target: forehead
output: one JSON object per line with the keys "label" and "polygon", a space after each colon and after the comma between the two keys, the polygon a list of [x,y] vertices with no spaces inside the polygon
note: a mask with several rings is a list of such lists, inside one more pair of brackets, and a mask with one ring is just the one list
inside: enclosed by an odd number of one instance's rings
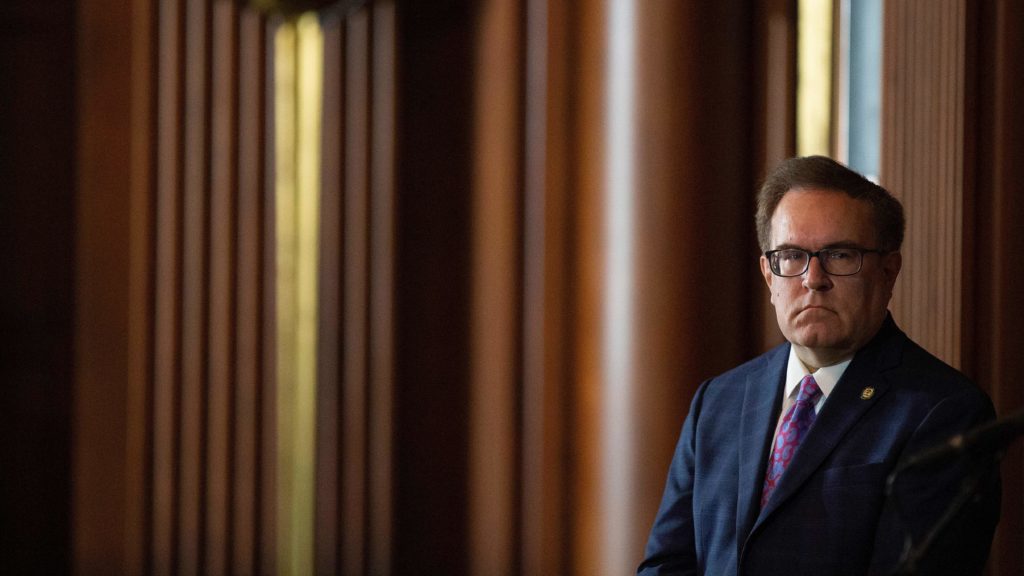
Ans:
{"label": "forehead", "polygon": [[843,192],[823,189],[795,189],[786,193],[780,201],[771,219],[771,239],[774,246],[785,244],[815,249],[833,244],[846,242],[869,247],[875,243],[876,233],[871,207],[867,202],[853,198]]}

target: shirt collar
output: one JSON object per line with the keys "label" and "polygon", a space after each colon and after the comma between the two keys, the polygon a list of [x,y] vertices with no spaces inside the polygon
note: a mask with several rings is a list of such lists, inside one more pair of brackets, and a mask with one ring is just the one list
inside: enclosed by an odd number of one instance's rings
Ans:
{"label": "shirt collar", "polygon": [[[822,393],[823,399],[827,399],[852,360],[852,358],[830,366],[822,367],[812,373],[817,384]],[[792,397],[796,395],[800,381],[809,373],[807,369],[797,356],[792,345],[789,354],[785,384],[785,397]]]}

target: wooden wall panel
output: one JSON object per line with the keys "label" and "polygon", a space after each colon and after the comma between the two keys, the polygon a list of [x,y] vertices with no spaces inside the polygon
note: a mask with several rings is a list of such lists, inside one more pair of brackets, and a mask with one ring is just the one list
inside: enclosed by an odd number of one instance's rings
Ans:
{"label": "wooden wall panel", "polygon": [[156,143],[147,155],[144,136],[139,136],[137,204],[146,207],[145,173],[153,172],[152,220],[140,214],[132,236],[152,239],[152,251],[140,251],[131,264],[141,279],[153,270],[152,296],[138,295],[133,303],[133,331],[151,334],[152,347],[141,351],[133,387],[152,385],[151,405],[135,409],[152,417],[151,427],[139,423],[126,429],[137,453],[150,454],[149,466],[135,468],[129,481],[138,483],[142,499],[134,528],[142,535],[124,542],[128,564],[156,574],[274,571],[273,529],[273,462],[274,420],[272,380],[267,377],[273,346],[267,344],[273,290],[265,287],[273,245],[266,198],[266,25],[263,19],[227,0],[153,2],[151,36],[140,33],[135,41],[153,50],[135,49],[136,64],[143,75],[133,84],[137,100],[153,99],[148,117],[143,105],[133,118],[136,129]]}
{"label": "wooden wall panel", "polygon": [[886,70],[883,85],[883,143],[881,183],[903,202],[907,216],[903,271],[895,289],[892,308],[897,320],[909,335],[933,353],[955,366],[962,365],[962,310],[964,206],[964,119],[966,8],[962,1],[921,2],[913,0],[887,3],[885,48]]}
{"label": "wooden wall panel", "polygon": [[[739,0],[706,7],[664,2],[447,2],[428,6],[394,2],[348,3],[326,14],[321,300],[315,555],[318,573],[594,573],[630,571],[639,558],[686,402],[701,379],[750,357],[771,339],[770,330],[736,331],[763,314],[751,219],[755,174],[790,141],[777,125],[751,137],[750,125],[791,111],[775,74],[755,75],[754,41],[774,47],[776,65],[790,49],[785,7],[765,1],[756,23]],[[87,459],[76,470],[84,488],[114,473],[130,498],[113,530],[96,530],[96,515],[79,516],[76,564],[84,573],[118,555],[137,573],[276,573],[278,568],[274,248],[272,63],[265,20],[227,0],[138,0],[111,25],[132,28],[132,76],[96,80],[113,94],[130,86],[130,124],[83,124],[84,144],[95,159],[109,130],[130,126],[131,186],[117,188],[125,223],[103,245],[83,236],[82,268],[126,281],[128,360],[83,366],[125,373],[112,408],[81,402],[83,439],[102,432],[104,410],[125,417],[124,463]],[[892,0],[887,6],[884,182],[905,199],[913,221],[895,311],[914,337],[979,379],[1004,413],[1019,406],[1020,335],[1017,300],[1020,204],[1012,167],[1020,164],[1020,115],[1011,103],[1022,77],[1018,68],[1020,9],[1010,2]],[[1019,574],[1021,453],[1015,446],[1004,467],[1009,494],[991,568],[994,574]],[[83,193],[116,178],[114,164],[91,163],[81,176]],[[694,245],[716,257],[698,274],[683,258]],[[97,276],[82,277],[83,302],[102,301]],[[120,245],[126,261],[98,259],[100,246]],[[89,336],[118,331],[86,314]],[[96,232],[98,196],[79,213]],[[763,91],[764,111],[745,99]],[[95,107],[105,92],[85,92]],[[81,492],[80,503],[102,492]]]}
{"label": "wooden wall panel", "polygon": [[320,281],[321,288],[318,393],[316,569],[318,573],[389,573],[393,554],[392,530],[393,474],[392,436],[394,352],[394,224],[395,6],[382,1],[371,6],[333,12],[325,15],[325,56]]}
{"label": "wooden wall panel", "polygon": [[[1018,320],[1022,313],[1017,292],[1023,279],[1012,255],[1024,248],[1024,236],[1015,223],[1022,217],[1021,186],[1011,174],[1024,156],[1019,140],[1023,119],[1014,100],[1024,79],[1017,55],[1022,48],[1016,29],[1024,23],[1024,12],[1018,2],[989,2],[890,0],[886,4],[882,182],[902,199],[908,214],[908,234],[904,250],[904,267],[892,307],[909,334],[946,361],[961,368],[992,396],[999,416],[1013,415],[1024,403],[1024,396],[1012,375],[1020,372],[1024,330]],[[1019,441],[1010,447],[1003,464],[1003,512],[989,564],[990,574],[1018,574],[1024,568],[1020,554],[1022,517],[1022,451]]]}

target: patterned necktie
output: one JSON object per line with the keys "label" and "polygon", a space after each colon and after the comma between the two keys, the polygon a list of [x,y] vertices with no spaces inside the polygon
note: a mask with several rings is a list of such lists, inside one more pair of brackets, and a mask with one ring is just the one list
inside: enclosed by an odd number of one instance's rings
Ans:
{"label": "patterned necktie", "polygon": [[814,407],[822,393],[812,375],[807,375],[802,379],[797,397],[794,405],[789,408],[783,420],[774,444],[764,483],[760,506],[764,507],[782,474],[791,461],[795,451],[813,423],[816,415]]}

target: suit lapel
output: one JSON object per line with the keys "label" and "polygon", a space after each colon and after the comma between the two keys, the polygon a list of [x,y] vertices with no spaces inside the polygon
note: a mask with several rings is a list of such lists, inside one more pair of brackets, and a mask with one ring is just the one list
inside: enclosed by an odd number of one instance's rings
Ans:
{"label": "suit lapel", "polygon": [[[770,500],[761,513],[756,524],[759,524],[801,487],[837,446],[843,437],[869,409],[884,397],[891,385],[882,375],[882,371],[895,364],[902,345],[898,340],[905,337],[889,319],[874,341],[863,349],[855,358],[837,384],[779,482]],[[869,387],[873,389],[870,394],[864,392]]]}
{"label": "suit lapel", "polygon": [[760,500],[769,447],[777,420],[783,393],[783,385],[790,346],[784,345],[777,348],[765,361],[761,368],[752,370],[747,376],[739,428],[739,454],[737,508],[737,541],[741,546],[752,528],[760,510]]}

